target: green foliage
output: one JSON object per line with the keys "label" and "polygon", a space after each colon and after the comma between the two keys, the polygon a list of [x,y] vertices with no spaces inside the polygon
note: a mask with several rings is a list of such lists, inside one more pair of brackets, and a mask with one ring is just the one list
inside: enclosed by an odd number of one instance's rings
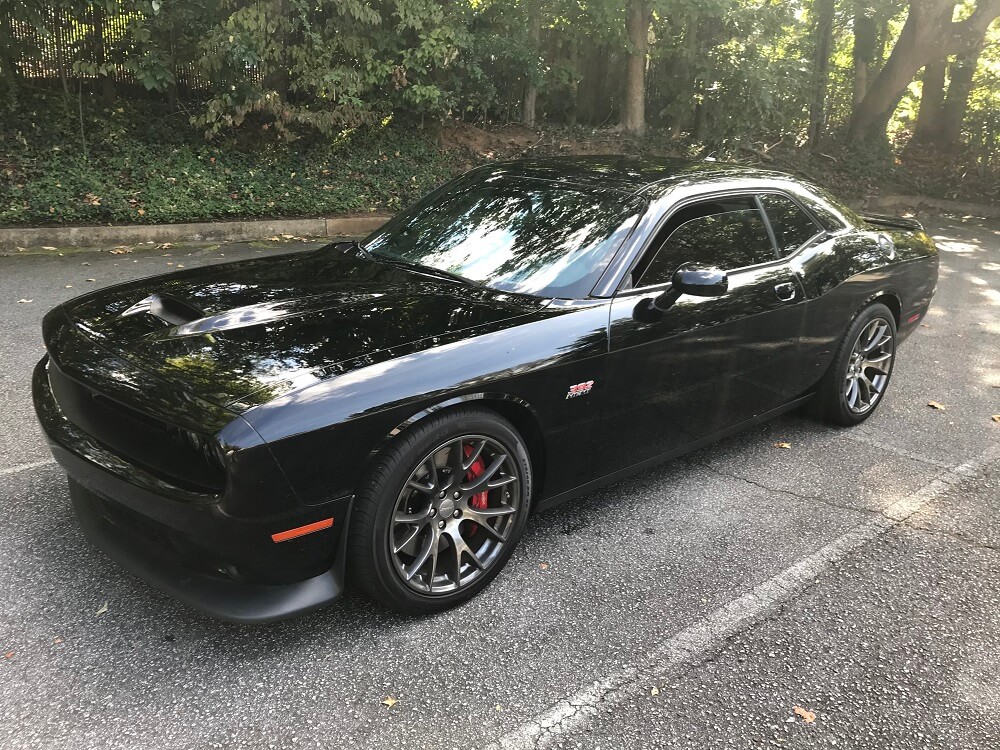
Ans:
{"label": "green foliage", "polygon": [[178,115],[164,117],[160,108],[144,106],[85,112],[84,121],[89,145],[87,157],[69,134],[78,128],[72,107],[57,100],[35,101],[35,111],[4,112],[6,127],[0,137],[0,224],[143,222],[154,223],[244,217],[323,215],[379,209],[395,210],[412,201],[454,173],[455,159],[439,152],[421,132],[390,126],[373,126],[329,137],[304,138],[292,145],[272,141],[207,143]]}

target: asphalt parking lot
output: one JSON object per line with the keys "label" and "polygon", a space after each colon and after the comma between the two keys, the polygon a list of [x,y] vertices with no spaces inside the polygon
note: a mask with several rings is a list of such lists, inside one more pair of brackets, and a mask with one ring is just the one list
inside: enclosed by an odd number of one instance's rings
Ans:
{"label": "asphalt parking lot", "polygon": [[874,417],[856,429],[833,429],[796,413],[536,517],[508,568],[481,597],[451,612],[425,619],[398,618],[355,596],[314,614],[270,626],[240,627],[214,622],[168,599],[89,548],[70,513],[64,476],[51,461],[30,407],[29,372],[42,353],[39,320],[52,305],[94,287],[187,266],[316,246],[298,242],[199,248],[146,248],[127,253],[20,254],[0,261],[0,748],[516,748],[997,748],[1000,739],[1000,426],[990,418],[1000,412],[1000,228],[944,217],[929,224],[943,256],[939,292],[925,323],[900,350],[887,399]]}

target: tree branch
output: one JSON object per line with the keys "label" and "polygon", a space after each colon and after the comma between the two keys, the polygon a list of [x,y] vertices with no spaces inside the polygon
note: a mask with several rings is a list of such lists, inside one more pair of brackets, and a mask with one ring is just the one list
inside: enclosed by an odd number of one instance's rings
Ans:
{"label": "tree branch", "polygon": [[972,14],[963,21],[951,23],[943,39],[944,50],[947,55],[968,53],[978,46],[994,20],[1000,17],[1000,0],[980,0]]}

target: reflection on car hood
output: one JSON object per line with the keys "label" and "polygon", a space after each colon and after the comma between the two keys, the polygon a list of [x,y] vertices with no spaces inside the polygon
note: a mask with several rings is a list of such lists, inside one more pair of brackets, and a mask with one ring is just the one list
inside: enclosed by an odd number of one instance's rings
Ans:
{"label": "reflection on car hood", "polygon": [[439,337],[461,331],[469,332],[538,310],[546,302],[432,277],[327,247],[314,252],[264,258],[197,269],[109,288],[69,302],[64,306],[69,319],[97,343],[134,363],[216,404],[242,409],[265,402],[291,388],[309,383],[331,371],[345,371],[372,361],[377,352],[419,342],[432,347]]}

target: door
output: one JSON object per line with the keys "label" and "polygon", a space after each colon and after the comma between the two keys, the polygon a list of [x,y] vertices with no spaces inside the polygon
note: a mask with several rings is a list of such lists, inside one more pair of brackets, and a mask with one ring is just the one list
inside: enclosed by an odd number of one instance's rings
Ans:
{"label": "door", "polygon": [[[607,441],[601,474],[667,453],[779,407],[798,395],[799,336],[803,320],[804,296],[800,282],[787,263],[778,257],[774,235],[756,195],[736,195],[697,201],[683,206],[666,221],[625,284],[636,287],[623,289],[614,298],[610,313],[609,391],[604,431]],[[649,304],[667,289],[676,269],[685,262],[721,268],[728,273],[728,290],[719,297],[682,296],[659,312]]]}

